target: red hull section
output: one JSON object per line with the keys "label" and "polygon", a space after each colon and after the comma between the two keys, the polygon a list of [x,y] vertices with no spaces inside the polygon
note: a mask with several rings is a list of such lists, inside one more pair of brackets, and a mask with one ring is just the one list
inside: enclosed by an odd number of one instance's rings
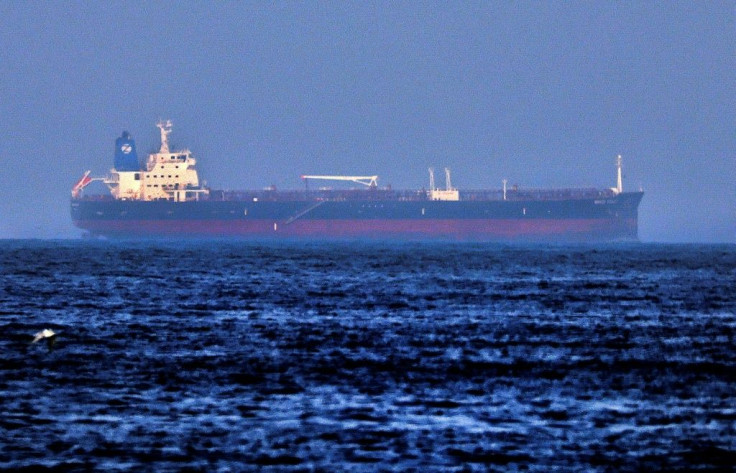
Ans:
{"label": "red hull section", "polygon": [[349,239],[353,238],[370,239],[439,239],[481,241],[592,241],[637,240],[637,218],[624,219],[544,219],[522,220],[515,219],[405,220],[305,220],[288,223],[269,220],[238,220],[234,221],[202,220],[91,220],[74,222],[80,227],[94,234],[122,237],[219,237],[290,238]]}

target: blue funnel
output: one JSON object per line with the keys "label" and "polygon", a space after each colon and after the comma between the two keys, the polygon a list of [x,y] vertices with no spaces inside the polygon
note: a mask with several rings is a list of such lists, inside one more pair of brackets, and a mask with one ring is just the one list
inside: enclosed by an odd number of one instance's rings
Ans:
{"label": "blue funnel", "polygon": [[135,146],[135,142],[128,132],[124,131],[121,137],[116,139],[114,164],[114,168],[119,172],[132,171],[136,171],[140,170],[140,166]]}

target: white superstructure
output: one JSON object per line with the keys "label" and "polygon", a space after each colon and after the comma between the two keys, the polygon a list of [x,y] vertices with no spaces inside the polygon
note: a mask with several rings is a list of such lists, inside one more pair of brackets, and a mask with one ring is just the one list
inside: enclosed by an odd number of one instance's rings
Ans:
{"label": "white superstructure", "polygon": [[140,200],[145,201],[164,200],[180,202],[199,200],[200,195],[208,193],[200,184],[196,167],[196,160],[188,149],[170,151],[168,137],[172,130],[172,122],[168,120],[157,123],[161,136],[161,145],[159,151],[149,155],[144,169],[127,171],[112,169],[109,178],[89,178],[87,173],[75,187],[71,193],[76,196],[89,182],[100,180],[106,184],[115,199],[126,200]]}

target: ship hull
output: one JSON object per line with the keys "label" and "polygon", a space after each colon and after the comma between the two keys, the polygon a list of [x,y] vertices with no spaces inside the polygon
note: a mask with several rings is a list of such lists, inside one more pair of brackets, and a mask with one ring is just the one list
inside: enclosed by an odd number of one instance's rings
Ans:
{"label": "ship hull", "polygon": [[151,202],[110,200],[76,199],[72,201],[71,213],[75,225],[92,235],[116,238],[189,238],[327,239],[377,239],[486,241],[579,242],[636,241],[638,231],[638,205],[643,193],[623,193],[613,197],[598,199],[503,201],[352,201],[249,201]]}

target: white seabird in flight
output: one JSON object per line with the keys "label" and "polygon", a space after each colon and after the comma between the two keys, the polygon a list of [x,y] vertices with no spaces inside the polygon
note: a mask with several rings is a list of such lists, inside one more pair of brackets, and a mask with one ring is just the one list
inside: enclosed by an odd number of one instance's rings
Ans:
{"label": "white seabird in flight", "polygon": [[54,330],[48,329],[44,329],[36,334],[34,340],[30,343],[35,343],[45,338],[50,340],[48,341],[51,342],[52,337],[56,337],[56,333],[52,331]]}

